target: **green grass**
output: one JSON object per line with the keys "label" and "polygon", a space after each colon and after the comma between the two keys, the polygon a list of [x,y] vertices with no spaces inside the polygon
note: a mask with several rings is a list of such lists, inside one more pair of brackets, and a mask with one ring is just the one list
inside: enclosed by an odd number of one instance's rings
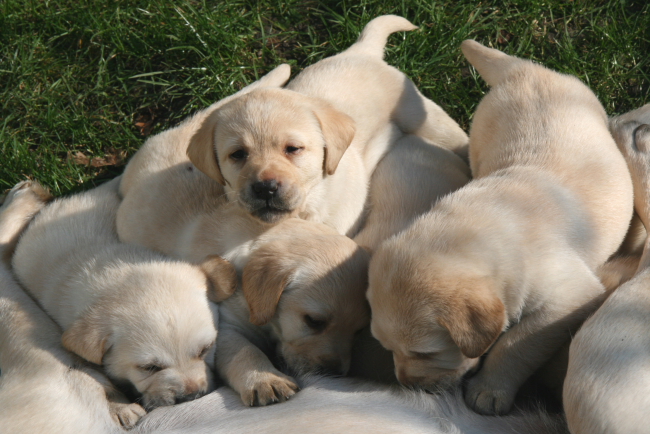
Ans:
{"label": "green grass", "polygon": [[375,16],[390,13],[402,15],[421,27],[419,31],[391,36],[386,60],[409,75],[428,97],[439,103],[466,129],[474,109],[487,87],[470,69],[458,49],[460,42],[469,37],[524,58],[530,58],[559,71],[579,76],[594,90],[610,114],[621,113],[650,101],[650,6],[644,1],[547,0],[513,1],[447,1],[419,0],[396,2],[362,0],[344,2],[292,0],[280,2],[178,0],[174,1],[2,0],[0,6],[0,191],[27,177],[38,179],[57,194],[82,189],[120,173],[127,157],[133,154],[148,136],[177,124],[184,117],[237,90],[280,63],[289,62],[295,74],[303,68],[350,45],[367,22]]}

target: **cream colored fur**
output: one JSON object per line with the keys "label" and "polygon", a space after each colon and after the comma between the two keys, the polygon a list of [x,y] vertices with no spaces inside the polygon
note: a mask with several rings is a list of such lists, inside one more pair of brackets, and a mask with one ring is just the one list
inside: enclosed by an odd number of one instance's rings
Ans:
{"label": "cream colored fur", "polygon": [[[255,89],[212,112],[192,137],[187,152],[196,167],[224,186],[227,199],[263,222],[272,223],[291,216],[328,224],[342,234],[350,235],[356,232],[366,199],[368,181],[377,164],[393,142],[404,134],[416,134],[442,147],[457,150],[466,148],[466,135],[440,107],[422,96],[411,81],[404,74],[383,62],[383,48],[390,33],[416,29],[407,19],[390,15],[376,18],[365,27],[358,41],[347,50],[308,67],[283,89]],[[259,194],[258,188],[265,183],[273,183],[272,189]]]}
{"label": "cream colored fur", "polygon": [[0,432],[7,433],[113,433],[119,431],[117,424],[131,428],[145,412],[138,404],[129,404],[122,395],[113,388],[108,379],[62,347],[60,329],[21,289],[9,269],[9,254],[14,248],[19,236],[35,214],[43,208],[50,197],[38,184],[29,181],[18,184],[9,194],[0,210],[0,254],[5,258],[0,264],[0,377]]}
{"label": "cream colored fur", "polygon": [[[568,371],[564,386],[564,401],[569,427],[574,434],[639,434],[648,432],[647,415],[650,409],[650,335],[648,331],[650,323],[650,237],[646,242],[636,276],[616,290],[590,319],[583,325],[571,344]],[[612,122],[614,136],[627,161],[633,180],[635,196],[635,210],[646,228],[650,227],[650,124],[650,105],[624,115]]]}
{"label": "cream colored fur", "polygon": [[502,414],[508,411],[521,384],[567,340],[570,334],[604,297],[604,288],[594,273],[617,249],[625,235],[632,212],[632,187],[626,164],[609,133],[606,114],[593,93],[577,80],[468,40],[461,45],[465,55],[492,88],[477,108],[470,133],[470,160],[474,181],[439,201],[433,210],[381,245],[371,260],[368,298],[372,308],[372,332],[394,355],[397,377],[405,384],[432,388],[458,383],[462,375],[477,368],[478,357],[490,350],[480,370],[468,380],[465,393],[468,406],[483,414]]}
{"label": "cream colored fur", "polygon": [[235,276],[231,269],[230,286],[222,284],[221,258],[207,258],[200,267],[169,259],[145,248],[120,243],[115,232],[115,216],[119,202],[117,191],[120,180],[116,179],[94,190],[54,201],[37,215],[21,238],[13,258],[13,269],[19,281],[64,331],[62,339],[64,346],[92,363],[101,364],[112,381],[131,383],[143,396],[142,403],[148,409],[198,397],[211,389],[212,375],[203,359],[216,338],[215,323],[206,295],[209,290],[212,297],[226,297],[234,291]]}

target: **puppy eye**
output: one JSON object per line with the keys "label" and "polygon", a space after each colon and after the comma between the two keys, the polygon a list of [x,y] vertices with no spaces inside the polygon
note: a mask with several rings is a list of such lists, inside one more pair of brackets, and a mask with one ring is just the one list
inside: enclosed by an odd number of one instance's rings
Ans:
{"label": "puppy eye", "polygon": [[437,353],[433,352],[423,353],[425,352],[412,352],[412,356],[415,358],[420,359],[429,359],[437,355]]}
{"label": "puppy eye", "polygon": [[164,369],[164,368],[158,365],[154,364],[145,364],[147,365],[142,365],[138,366],[139,369],[146,372],[150,374],[156,373]]}
{"label": "puppy eye", "polygon": [[305,147],[301,147],[294,144],[287,144],[285,148],[285,153],[289,155],[296,155],[300,153],[304,148]]}
{"label": "puppy eye", "polygon": [[235,161],[241,161],[245,160],[248,156],[247,152],[241,149],[238,150],[230,154],[229,158]]}
{"label": "puppy eye", "polygon": [[304,315],[304,320],[308,327],[312,329],[313,331],[320,332],[324,330],[327,326],[327,321],[322,319],[316,319],[311,316],[307,314]]}
{"label": "puppy eye", "polygon": [[203,358],[205,357],[212,346],[214,344],[210,344],[202,349],[199,353],[197,357],[198,358]]}

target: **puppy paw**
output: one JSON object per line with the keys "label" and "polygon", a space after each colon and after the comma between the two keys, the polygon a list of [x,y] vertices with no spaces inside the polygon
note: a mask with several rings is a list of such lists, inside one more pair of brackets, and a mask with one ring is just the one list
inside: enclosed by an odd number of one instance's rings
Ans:
{"label": "puppy paw", "polygon": [[515,398],[516,390],[514,393],[504,388],[492,387],[477,377],[470,378],[468,382],[465,394],[465,400],[468,406],[477,413],[484,415],[502,415],[507,413],[511,408]]}
{"label": "puppy paw", "polygon": [[143,417],[146,413],[143,407],[135,403],[125,403],[109,402],[109,411],[115,422],[126,429],[130,429],[134,427],[141,417]]}
{"label": "puppy paw", "polygon": [[20,198],[21,201],[31,201],[35,206],[39,205],[41,206],[52,199],[52,195],[36,181],[27,180],[18,183],[11,189],[2,202],[3,206],[7,206],[12,202]]}
{"label": "puppy paw", "polygon": [[240,393],[244,405],[253,406],[263,406],[286,401],[298,391],[300,390],[294,379],[278,372],[277,373],[269,372],[257,372],[252,374],[246,383],[246,389]]}

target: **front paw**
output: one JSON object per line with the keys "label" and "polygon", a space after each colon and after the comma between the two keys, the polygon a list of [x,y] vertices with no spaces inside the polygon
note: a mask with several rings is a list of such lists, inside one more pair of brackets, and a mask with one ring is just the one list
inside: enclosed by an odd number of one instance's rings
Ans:
{"label": "front paw", "polygon": [[255,372],[250,375],[245,384],[244,390],[240,391],[240,395],[244,404],[250,406],[263,406],[286,401],[300,389],[293,378],[277,372]]}
{"label": "front paw", "polygon": [[477,413],[484,415],[503,415],[510,411],[517,391],[509,391],[506,387],[500,386],[495,387],[478,375],[468,380],[465,392],[465,400],[468,406]]}
{"label": "front paw", "polygon": [[134,427],[141,417],[143,417],[146,413],[143,407],[135,403],[129,403],[109,402],[109,412],[116,423],[122,426],[126,429],[130,429]]}

